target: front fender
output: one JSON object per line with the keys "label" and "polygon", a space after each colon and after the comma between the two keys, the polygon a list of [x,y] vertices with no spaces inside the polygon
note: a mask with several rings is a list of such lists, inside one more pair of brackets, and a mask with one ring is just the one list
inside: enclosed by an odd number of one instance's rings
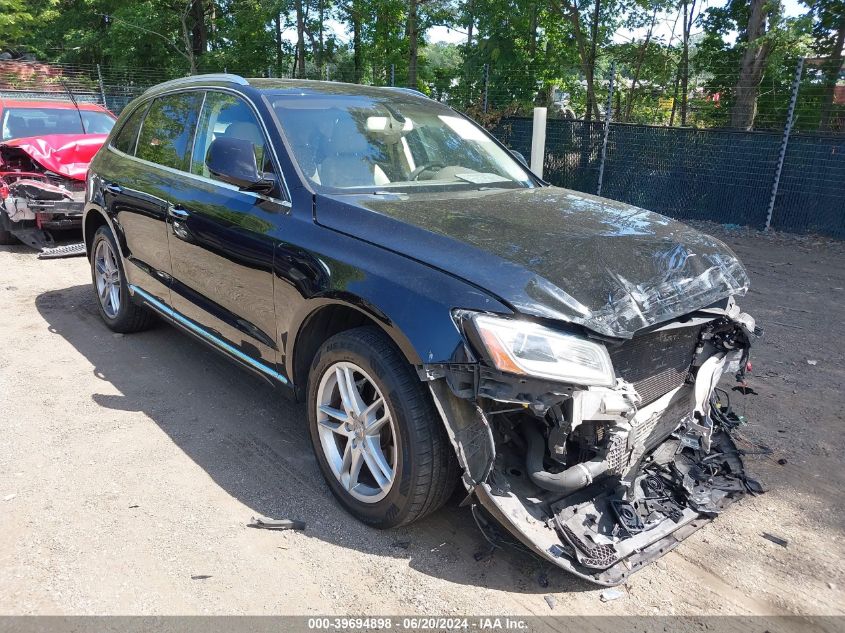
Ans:
{"label": "front fender", "polygon": [[413,260],[339,233],[312,225],[303,228],[297,246],[287,243],[278,245],[275,259],[277,316],[279,320],[281,348],[285,350],[285,370],[288,376],[294,376],[294,347],[301,330],[315,312],[330,305],[341,305],[359,311],[378,324],[388,334],[412,365],[453,362],[463,353],[464,341],[450,314],[455,308],[511,314],[508,307],[470,284]]}

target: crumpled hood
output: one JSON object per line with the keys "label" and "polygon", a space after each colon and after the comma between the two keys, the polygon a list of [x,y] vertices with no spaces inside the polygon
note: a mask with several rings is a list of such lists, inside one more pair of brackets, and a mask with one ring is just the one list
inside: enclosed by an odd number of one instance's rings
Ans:
{"label": "crumpled hood", "polygon": [[0,151],[4,147],[15,147],[23,151],[42,167],[48,170],[75,180],[84,181],[89,164],[94,156],[108,138],[108,134],[56,134],[32,137],[18,138],[0,143]]}
{"label": "crumpled hood", "polygon": [[520,313],[577,323],[603,335],[630,338],[636,331],[710,305],[731,295],[744,294],[749,284],[747,273],[733,252],[725,244],[678,221],[622,203],[556,187],[529,189],[402,195],[318,196],[317,222],[412,257],[464,279],[501,298]]}

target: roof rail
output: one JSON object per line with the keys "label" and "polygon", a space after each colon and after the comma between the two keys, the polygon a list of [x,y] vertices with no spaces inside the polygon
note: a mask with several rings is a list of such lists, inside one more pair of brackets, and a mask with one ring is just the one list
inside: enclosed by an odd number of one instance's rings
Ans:
{"label": "roof rail", "polygon": [[226,81],[243,85],[249,85],[248,81],[239,75],[224,73],[211,73],[207,74],[192,75],[171,80],[158,84],[147,89],[144,94],[157,89],[167,88],[192,85],[193,83],[213,81]]}
{"label": "roof rail", "polygon": [[390,89],[412,94],[416,96],[422,97],[430,100],[430,97],[424,93],[416,89],[406,87],[396,86],[389,86]]}

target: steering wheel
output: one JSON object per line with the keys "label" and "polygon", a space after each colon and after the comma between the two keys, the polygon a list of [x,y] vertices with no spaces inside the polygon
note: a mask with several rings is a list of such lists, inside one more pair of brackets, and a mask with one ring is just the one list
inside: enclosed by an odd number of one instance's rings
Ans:
{"label": "steering wheel", "polygon": [[425,171],[429,169],[438,168],[443,168],[446,166],[444,164],[436,162],[432,162],[418,166],[411,172],[409,176],[409,180],[414,181],[418,180],[418,177]]}

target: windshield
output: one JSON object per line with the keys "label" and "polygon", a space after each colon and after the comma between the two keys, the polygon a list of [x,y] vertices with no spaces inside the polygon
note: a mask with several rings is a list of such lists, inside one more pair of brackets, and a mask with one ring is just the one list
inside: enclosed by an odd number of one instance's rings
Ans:
{"label": "windshield", "polygon": [[534,186],[530,177],[513,156],[496,144],[489,135],[473,123],[441,104],[399,94],[381,97],[338,95],[287,95],[269,94],[269,98],[301,170],[317,189],[348,191],[411,191],[422,188],[514,188]]}
{"label": "windshield", "polygon": [[[3,111],[1,140],[58,134],[106,134],[110,132],[115,122],[114,118],[105,112],[58,108],[40,107],[38,108],[10,108]],[[82,126],[83,121],[85,126],[84,132]]]}

